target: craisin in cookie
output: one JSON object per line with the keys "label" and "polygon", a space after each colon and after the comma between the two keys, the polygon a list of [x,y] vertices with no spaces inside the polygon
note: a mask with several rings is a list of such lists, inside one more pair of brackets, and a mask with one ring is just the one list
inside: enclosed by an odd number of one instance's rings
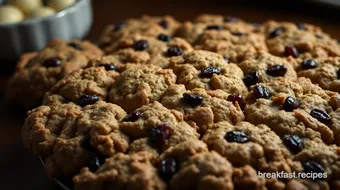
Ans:
{"label": "craisin in cookie", "polygon": [[53,86],[50,91],[46,93],[43,102],[44,105],[60,104],[64,103],[73,102],[77,104],[82,106],[88,102],[102,100],[106,101],[108,98],[109,91],[112,85],[115,80],[119,75],[115,70],[105,70],[108,68],[102,67],[89,67],[91,68],[81,69],[74,71],[70,74],[65,77]]}
{"label": "craisin in cookie", "polygon": [[264,125],[258,125],[256,126],[247,122],[241,122],[235,125],[232,125],[227,122],[219,122],[206,132],[202,139],[208,146],[210,150],[214,150],[224,157],[235,167],[242,167],[249,165],[260,171],[274,172],[279,171],[291,172],[294,171],[301,171],[301,166],[298,162],[294,162],[292,156],[279,137],[268,127]]}
{"label": "craisin in cookie", "polygon": [[296,80],[291,80],[282,78],[266,83],[260,83],[252,87],[248,100],[252,103],[245,108],[246,120],[254,124],[266,124],[276,133],[281,136],[288,135],[297,135],[311,139],[320,138],[327,144],[334,143],[336,130],[332,131],[331,125],[332,119],[330,115],[333,111],[332,103],[332,99],[335,93],[328,92],[321,89],[319,86],[312,84],[310,80],[305,78],[299,78]]}
{"label": "craisin in cookie", "polygon": [[262,31],[266,36],[266,43],[270,53],[279,56],[291,56],[295,58],[299,57],[304,58],[331,57],[340,56],[340,47],[335,39],[332,39],[329,35],[324,33],[320,28],[312,25],[300,23],[298,24],[286,22],[277,22],[272,20],[265,23],[260,27]]}
{"label": "craisin in cookie", "polygon": [[107,52],[114,52],[118,50],[124,49],[128,49],[133,50],[136,52],[147,52],[151,58],[150,62],[163,68],[167,67],[169,62],[169,58],[182,55],[185,52],[192,51],[193,49],[192,47],[186,40],[176,37],[173,38],[165,34],[161,34],[157,37],[149,37],[136,34],[131,36],[125,37],[114,43],[109,47],[105,48]]}
{"label": "craisin in cookie", "polygon": [[292,59],[288,61],[282,58],[274,56],[264,51],[261,51],[256,53],[248,53],[243,61],[238,65],[243,71],[245,76],[243,79],[244,83],[249,87],[258,83],[265,82],[269,82],[276,78],[280,77],[285,78],[292,79],[296,79],[297,75],[294,69],[294,65],[296,65],[296,61]]}
{"label": "craisin in cookie", "polygon": [[170,68],[172,68],[177,76],[177,83],[185,85],[188,90],[191,90],[197,88],[202,88],[208,90],[214,90],[219,89],[224,91],[228,93],[235,93],[243,95],[247,95],[248,91],[242,79],[243,77],[243,73],[241,69],[236,65],[228,62],[220,55],[216,53],[200,50],[196,50],[194,51],[185,53],[181,56],[171,58],[170,63]]}
{"label": "craisin in cookie", "polygon": [[114,103],[121,106],[125,110],[129,112],[133,111],[138,108],[154,101],[160,101],[161,98],[165,90],[171,85],[176,84],[176,76],[171,69],[163,69],[157,66],[153,65],[142,65],[144,66],[139,66],[128,69],[121,73],[119,77],[115,81],[112,86],[109,96],[110,102]]}
{"label": "craisin in cookie", "polygon": [[329,58],[307,59],[302,60],[299,65],[298,70],[297,69],[298,76],[303,77],[309,78],[312,82],[317,84],[324,89],[329,90],[340,93],[340,79],[339,81],[340,73],[340,58],[338,57],[331,57]]}
{"label": "craisin in cookie", "polygon": [[187,40],[191,43],[194,44],[202,33],[206,30],[220,29],[227,30],[233,32],[247,33],[252,32],[256,30],[256,28],[254,25],[247,23],[239,18],[228,16],[225,17],[221,15],[205,14],[203,14],[196,17],[193,22],[185,22],[178,30],[176,34],[181,37],[182,37]]}
{"label": "craisin in cookie", "polygon": [[[149,147],[152,147],[160,152],[183,141],[193,139],[198,139],[199,135],[196,130],[183,120],[182,114],[177,111],[168,109],[163,106],[158,102],[154,102],[143,106],[131,112],[123,119],[119,125],[121,131],[125,134],[129,136],[132,141],[140,139],[147,138],[148,140],[146,141]],[[145,148],[141,147],[145,150]]]}
{"label": "craisin in cookie", "polygon": [[161,102],[164,106],[170,109],[174,109],[179,111],[184,114],[184,120],[196,128],[198,128],[199,132],[204,134],[205,131],[215,123],[222,121],[226,121],[232,124],[235,124],[245,119],[242,111],[246,105],[246,103],[242,96],[237,94],[228,94],[221,90],[207,91],[199,88],[191,90],[186,90],[183,85],[173,85],[168,88],[164,93]]}
{"label": "craisin in cookie", "polygon": [[41,106],[29,112],[22,130],[22,137],[26,148],[36,155],[41,157],[45,163],[47,171],[50,177],[69,176],[75,175],[84,166],[89,165],[92,167],[96,161],[102,160],[119,152],[125,152],[129,144],[129,138],[119,130],[119,121],[126,116],[125,111],[116,105],[99,100],[96,102],[88,102],[84,108],[73,103],[62,104],[49,106]]}
{"label": "craisin in cookie", "polygon": [[100,44],[104,49],[122,38],[132,35],[138,34],[145,36],[156,37],[162,34],[172,36],[180,25],[180,23],[170,16],[154,17],[146,15],[139,18],[134,18],[126,20],[122,23],[107,26],[102,35],[100,39]]}
{"label": "craisin in cookie", "polygon": [[84,190],[105,189],[128,190],[166,190],[166,183],[159,177],[157,169],[152,165],[151,161],[152,155],[147,152],[140,152],[135,154],[127,155],[119,153],[108,159],[105,162],[100,168],[95,171],[92,171],[88,168],[82,169],[80,173],[73,178],[75,185],[75,190]]}
{"label": "craisin in cookie", "polygon": [[89,59],[92,59],[103,55],[103,52],[89,42],[85,41],[70,41],[68,42],[60,40],[53,40],[43,50],[34,55],[25,57],[28,59],[19,61],[18,70],[10,79],[7,87],[6,96],[9,101],[17,103],[28,109],[40,105],[45,92],[49,91],[51,87],[66,75],[75,70],[86,66]]}

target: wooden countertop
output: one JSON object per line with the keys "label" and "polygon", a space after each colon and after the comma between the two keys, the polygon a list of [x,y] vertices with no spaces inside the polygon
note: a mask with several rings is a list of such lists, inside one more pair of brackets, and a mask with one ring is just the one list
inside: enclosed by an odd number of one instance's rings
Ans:
{"label": "wooden countertop", "polygon": [[[340,16],[335,9],[324,6],[314,5],[307,5],[300,1],[278,1],[274,4],[270,3],[271,1],[255,1],[239,0],[235,1],[225,0],[211,0],[207,1],[203,0],[161,0],[149,0],[145,1],[129,0],[118,1],[108,0],[93,0],[94,14],[94,24],[87,38],[91,40],[96,40],[106,25],[113,23],[117,23],[129,17],[138,17],[143,14],[158,15],[162,15],[169,14],[182,21],[188,20],[201,13],[210,13],[236,16],[251,22],[261,23],[261,22],[269,19],[284,20],[295,22],[306,22],[320,26],[335,38],[340,39]],[[56,185],[47,178],[41,165],[38,158],[30,155],[23,147],[20,134],[22,125],[25,117],[25,112],[16,108],[12,108],[5,105],[3,101],[4,86],[7,78],[3,75],[0,79],[0,177],[1,184],[0,189],[14,189],[37,190],[42,189],[46,190],[51,189],[60,189]]]}

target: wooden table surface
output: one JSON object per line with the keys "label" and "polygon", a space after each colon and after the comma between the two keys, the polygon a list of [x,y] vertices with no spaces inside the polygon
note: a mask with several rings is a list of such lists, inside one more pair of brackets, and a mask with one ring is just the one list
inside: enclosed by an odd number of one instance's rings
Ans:
{"label": "wooden table surface", "polygon": [[[94,24],[87,38],[91,40],[96,40],[105,26],[112,23],[117,23],[129,17],[138,17],[143,14],[158,15],[170,14],[182,21],[188,20],[201,13],[212,13],[237,16],[251,22],[259,23],[269,19],[282,20],[286,20],[294,22],[306,22],[320,26],[334,37],[340,40],[340,16],[335,8],[311,4],[307,4],[295,0],[291,2],[277,1],[275,5],[271,3],[275,1],[255,1],[239,0],[235,1],[221,0],[148,0],[144,1],[130,0],[117,1],[115,0],[93,0],[94,16]],[[20,134],[22,125],[25,117],[25,111],[5,105],[3,98],[4,88],[7,76],[0,76],[0,177],[0,188],[5,190],[14,189],[36,190],[45,189],[59,189],[59,187],[46,177],[44,170],[37,158],[29,154],[23,147]]]}

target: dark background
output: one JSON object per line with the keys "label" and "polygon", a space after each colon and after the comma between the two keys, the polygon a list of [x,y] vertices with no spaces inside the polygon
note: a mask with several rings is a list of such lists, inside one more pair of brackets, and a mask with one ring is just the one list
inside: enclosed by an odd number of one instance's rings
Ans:
{"label": "dark background", "polygon": [[[320,26],[335,38],[340,39],[340,18],[339,9],[333,7],[312,3],[312,1],[284,0],[286,1],[242,0],[233,1],[227,0],[150,0],[145,1],[131,0],[93,0],[94,18],[94,24],[87,38],[94,41],[98,38],[105,26],[112,23],[118,23],[129,17],[138,17],[143,14],[158,15],[162,15],[169,14],[181,21],[189,20],[201,13],[210,13],[236,16],[241,18],[250,22],[260,23],[268,19],[283,20],[295,22],[305,22]],[[3,101],[3,94],[6,80],[11,73],[7,73],[0,76],[0,189],[21,189],[30,190],[51,189],[55,190],[60,188],[45,176],[44,170],[39,161],[36,157],[30,155],[23,147],[20,134],[22,125],[25,117],[25,112],[17,108],[6,105]],[[1,62],[1,67],[6,67],[12,63]]]}

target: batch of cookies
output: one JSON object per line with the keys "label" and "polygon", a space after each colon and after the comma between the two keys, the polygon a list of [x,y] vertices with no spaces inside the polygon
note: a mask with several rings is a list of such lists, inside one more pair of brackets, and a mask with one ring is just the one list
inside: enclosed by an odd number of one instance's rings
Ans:
{"label": "batch of cookies", "polygon": [[[203,14],[190,21],[180,23],[170,16],[157,17],[145,16],[108,26],[96,45],[86,41],[71,41],[53,40],[42,51],[23,54],[18,64],[16,72],[9,81],[6,96],[9,101],[19,104],[30,110],[22,130],[22,137],[26,148],[44,161],[48,175],[52,178],[70,179],[75,190],[111,189],[124,190],[204,190],[208,189],[221,190],[269,190],[340,189],[340,46],[337,41],[314,25],[285,22],[268,21],[261,24],[251,24],[237,18]],[[258,173],[296,173],[295,177],[283,177],[261,178]]]}

